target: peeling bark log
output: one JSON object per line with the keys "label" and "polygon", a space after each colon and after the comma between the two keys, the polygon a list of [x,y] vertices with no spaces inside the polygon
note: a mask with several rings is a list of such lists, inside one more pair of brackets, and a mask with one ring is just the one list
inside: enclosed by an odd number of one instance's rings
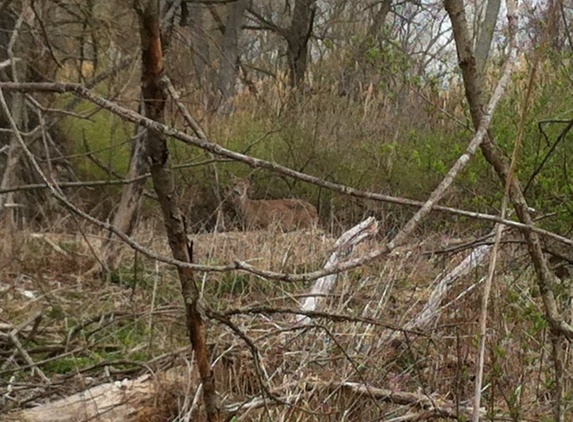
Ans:
{"label": "peeling bark log", "polygon": [[193,374],[186,373],[185,368],[178,367],[161,374],[154,378],[147,374],[134,380],[120,381],[99,385],[71,396],[30,409],[13,412],[4,416],[2,420],[6,422],[72,422],[85,421],[110,422],[130,422],[143,421],[144,417],[156,412],[160,412],[161,404],[158,399],[163,393],[188,385],[198,385],[198,377]]}
{"label": "peeling bark log", "polygon": [[[368,218],[341,235],[334,246],[333,251],[324,266],[324,270],[328,270],[339,264],[340,260],[350,254],[354,246],[367,238],[375,235],[378,231],[378,222],[372,217]],[[329,295],[333,289],[338,278],[338,274],[330,274],[316,280],[311,289],[310,295],[301,303],[301,310],[305,312],[317,310],[321,297],[325,297]],[[298,323],[306,323],[310,322],[309,317],[302,315],[298,315],[295,320]]]}

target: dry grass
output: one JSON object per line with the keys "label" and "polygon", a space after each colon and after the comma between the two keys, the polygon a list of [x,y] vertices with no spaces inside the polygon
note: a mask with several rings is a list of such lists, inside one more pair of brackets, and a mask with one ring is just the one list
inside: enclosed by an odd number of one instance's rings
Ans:
{"label": "dry grass", "polygon": [[[443,271],[453,268],[466,254],[434,255],[426,253],[439,247],[439,242],[428,239],[378,262],[340,276],[335,292],[309,326],[295,326],[293,314],[284,310],[297,309],[301,297],[308,291],[308,284],[287,284],[266,280],[243,273],[201,274],[198,279],[208,304],[219,313],[236,311],[228,316],[229,326],[214,319],[207,328],[218,388],[224,404],[243,403],[272,391],[273,395],[266,406],[239,410],[234,420],[329,421],[384,420],[418,410],[413,406],[399,406],[340,385],[348,381],[397,391],[413,392],[462,407],[473,395],[479,298],[478,289],[468,290],[485,271],[478,268],[471,276],[455,281],[431,332],[402,334],[399,341],[388,342],[388,337],[416,315],[429,295],[432,281]],[[0,337],[0,391],[3,409],[33,405],[106,381],[173,366],[189,358],[177,280],[173,268],[152,262],[126,248],[123,252],[124,266],[113,278],[114,284],[84,278],[83,274],[93,261],[90,245],[98,246],[103,234],[79,235],[19,232],[13,239],[11,257],[0,271],[0,321],[4,332],[30,320],[17,334],[30,356],[52,383],[42,388],[34,371],[6,337]],[[537,420],[550,413],[548,356],[541,308],[531,287],[529,272],[519,247],[505,248],[492,308],[484,406],[517,420]],[[196,262],[221,263],[241,259],[259,267],[279,271],[303,271],[320,267],[333,244],[333,239],[320,233],[257,231],[198,235],[194,237]],[[194,392],[179,387],[145,407],[147,421],[152,408],[167,421],[191,411]],[[139,235],[140,242],[167,254],[166,242],[148,226]],[[364,245],[355,255],[374,245]]]}

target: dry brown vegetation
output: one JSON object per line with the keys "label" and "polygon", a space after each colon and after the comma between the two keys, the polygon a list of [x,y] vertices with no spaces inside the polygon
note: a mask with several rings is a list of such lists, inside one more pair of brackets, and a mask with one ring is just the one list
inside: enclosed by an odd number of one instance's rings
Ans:
{"label": "dry brown vegetation", "polygon": [[[453,212],[425,214],[394,248],[388,247],[421,206],[405,206],[382,195],[425,201],[475,136],[453,45],[438,50],[411,43],[441,29],[413,28],[446,16],[441,2],[345,1],[333,1],[346,13],[330,21],[325,10],[313,29],[313,50],[304,83],[295,89],[282,53],[286,45],[275,30],[250,28],[263,22],[251,12],[243,36],[262,44],[246,47],[236,79],[237,93],[226,100],[218,98],[217,73],[225,61],[219,54],[229,8],[242,2],[203,5],[207,45],[202,71],[198,66],[193,26],[181,23],[160,41],[170,41],[163,64],[176,92],[159,92],[147,105],[156,110],[165,105],[165,115],[154,118],[210,145],[255,157],[257,162],[212,153],[174,137],[167,140],[174,187],[164,198],[179,199],[183,217],[173,211],[165,221],[177,220],[193,242],[192,263],[228,267],[226,271],[197,271],[190,276],[200,300],[196,319],[203,323],[223,421],[359,421],[470,420],[479,365],[480,317],[487,315],[481,421],[552,421],[551,415],[573,413],[571,332],[552,327],[543,294],[552,292],[564,324],[573,322],[570,239],[557,246],[545,239],[542,249],[551,264],[550,283],[542,285],[529,231],[507,227],[501,240],[489,307],[483,308],[482,286],[488,272],[488,258],[468,273],[445,284],[438,283],[481,244],[491,247],[493,220],[468,219]],[[51,92],[25,91],[28,113],[17,122],[24,140],[32,147],[33,159],[22,154],[7,185],[11,204],[0,213],[0,420],[32,422],[24,412],[57,403],[77,392],[89,397],[95,386],[125,393],[112,407],[132,406],[125,418],[106,411],[96,420],[171,421],[206,420],[195,356],[190,346],[177,268],[133,248],[101,228],[117,214],[134,136],[134,121],[114,114],[89,98]],[[36,3],[36,21],[24,12],[28,2],[0,2],[14,13],[0,36],[17,32],[14,26],[22,11],[24,32],[14,48],[31,66],[18,71],[21,81],[50,80],[88,84],[93,94],[135,111],[141,103],[139,46],[133,2],[64,1]],[[573,87],[568,56],[541,57],[547,46],[531,41],[489,127],[500,157],[509,157],[520,136],[523,144],[513,176],[522,184],[526,201],[516,201],[535,220],[532,224],[569,237],[571,222],[568,131],[573,122],[543,118],[569,114],[568,93]],[[341,259],[363,258],[378,249],[377,259],[339,274],[333,290],[324,296],[317,311],[300,311],[315,281],[287,281],[303,273],[320,270],[333,250],[337,236],[367,216],[376,216],[379,232]],[[437,204],[499,216],[504,186],[479,152]],[[142,248],[170,257],[170,244],[151,183],[139,178],[146,195],[127,231]],[[505,56],[496,50],[481,86],[485,98],[498,82]],[[43,186],[25,186],[44,182],[33,165],[37,161],[50,182],[58,182],[72,205],[63,206]],[[252,2],[252,7],[287,28],[286,10],[277,13],[275,2]],[[16,140],[0,112],[0,155]],[[225,171],[255,177],[238,185],[239,208],[233,202],[233,183]],[[119,267],[98,274],[103,249],[109,250]],[[375,9],[393,4],[386,25],[376,26]],[[349,196],[346,186],[373,193],[378,199]],[[16,118],[18,94],[2,89]],[[437,305],[434,313],[419,326],[416,322],[428,305]],[[315,181],[293,176],[293,170],[313,176]],[[128,383],[133,381],[138,396],[131,400]],[[0,85],[13,80],[0,71]],[[437,64],[452,67],[437,76]],[[485,108],[478,97],[472,111]]]}
{"label": "dry brown vegetation", "polygon": [[[429,331],[403,333],[399,330],[419,312],[433,289],[432,280],[452,269],[468,251],[440,253],[461,241],[432,238],[404,248],[379,263],[343,274],[324,309],[312,315],[310,325],[295,325],[294,314],[308,289],[306,283],[282,283],[244,274],[205,274],[199,279],[206,299],[214,307],[210,341],[219,394],[230,415],[234,405],[243,403],[238,420],[371,420],[383,416],[389,421],[401,414],[434,412],[422,399],[428,399],[463,419],[472,393],[475,364],[475,338],[479,309],[478,283],[485,273],[483,266],[455,282],[440,308],[440,317]],[[108,381],[185,364],[189,359],[175,273],[167,266],[153,262],[124,248],[123,266],[114,283],[108,284],[82,277],[92,250],[104,235],[95,233],[65,234],[21,232],[13,242],[14,258],[2,270],[2,379],[11,381],[2,387],[4,409],[45,402]],[[525,250],[510,244],[504,247],[492,306],[491,349],[486,365],[486,406],[500,416],[517,420],[538,420],[549,408],[547,346],[543,340],[546,328],[535,292],[531,290]],[[311,268],[325,259],[334,242],[329,236],[302,232],[280,234],[269,230],[198,235],[194,237],[197,262],[214,263],[243,259],[263,268],[285,271]],[[153,403],[143,403],[139,420],[165,420],[191,411],[196,384],[185,388],[167,382]],[[162,252],[167,250],[161,235],[149,227],[140,231],[139,241]],[[12,329],[34,364],[33,369],[7,336]],[[417,404],[397,395],[409,392],[423,401]],[[273,393],[265,407],[255,399]],[[40,380],[39,370],[50,380],[49,387]],[[360,254],[376,245],[376,240],[355,253]],[[388,340],[396,332],[399,339]],[[387,399],[390,391],[397,396]]]}

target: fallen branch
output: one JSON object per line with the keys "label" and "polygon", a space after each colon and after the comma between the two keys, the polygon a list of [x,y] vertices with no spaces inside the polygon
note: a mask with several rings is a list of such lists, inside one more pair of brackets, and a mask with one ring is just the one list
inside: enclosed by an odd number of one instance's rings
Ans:
{"label": "fallen branch", "polygon": [[[395,421],[427,420],[437,418],[457,419],[461,416],[468,417],[473,411],[472,406],[461,405],[441,399],[423,394],[390,390],[353,382],[335,382],[327,383],[319,382],[304,382],[303,391],[292,392],[286,397],[280,399],[294,407],[299,399],[307,399],[303,392],[311,392],[314,396],[319,390],[331,393],[342,390],[370,400],[374,399],[393,404],[406,406],[418,409],[417,413],[410,413],[387,421]],[[234,413],[245,412],[270,405],[276,406],[278,403],[260,397],[256,397],[246,402],[231,404],[225,407],[225,411]],[[485,418],[486,414],[485,409],[479,409],[480,418]]]}
{"label": "fallen branch", "polygon": [[[368,218],[341,235],[334,245],[334,249],[323,268],[328,271],[334,268],[338,265],[340,259],[348,256],[354,247],[363,240],[374,235],[378,232],[378,222],[372,217]],[[309,296],[303,302],[300,309],[305,312],[317,310],[320,300],[330,294],[338,278],[338,273],[326,275],[317,279],[313,285]],[[309,322],[309,317],[301,314],[296,316],[295,322],[300,323],[305,323]]]}
{"label": "fallen branch", "polygon": [[141,415],[149,414],[157,406],[162,405],[155,403],[162,394],[175,388],[180,384],[196,386],[199,382],[194,372],[190,374],[187,367],[177,367],[153,377],[149,374],[144,375],[134,380],[127,380],[102,384],[65,398],[33,408],[10,413],[1,419],[6,422],[74,422],[91,420],[101,422],[132,422],[144,420]]}
{"label": "fallen branch", "polygon": [[[479,265],[489,253],[491,245],[481,245],[475,249],[457,266],[450,272],[444,276],[440,275],[434,282],[434,287],[428,300],[420,313],[405,325],[404,329],[408,331],[424,331],[438,317],[439,309],[443,300],[446,296],[452,283],[457,279],[467,274]],[[395,331],[390,337],[390,341],[395,340],[401,334]]]}
{"label": "fallen branch", "polygon": [[[334,383],[329,384],[327,388],[332,391],[340,389],[345,389],[350,391],[355,394],[370,398],[373,397],[379,400],[395,404],[410,405],[429,412],[427,416],[457,419],[460,414],[467,416],[473,414],[473,408],[468,406],[459,405],[426,395],[415,393],[395,391],[387,389],[383,389],[352,382],[345,382],[340,384]],[[480,417],[485,417],[486,414],[485,409],[479,409]]]}

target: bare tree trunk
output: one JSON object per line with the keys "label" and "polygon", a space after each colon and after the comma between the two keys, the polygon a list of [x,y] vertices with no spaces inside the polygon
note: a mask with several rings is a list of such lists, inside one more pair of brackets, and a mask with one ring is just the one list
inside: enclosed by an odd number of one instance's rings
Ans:
{"label": "bare tree trunk", "polygon": [[559,18],[559,14],[560,10],[563,5],[561,0],[550,0],[547,5],[546,10],[544,14],[544,19],[546,27],[547,34],[546,39],[542,43],[546,44],[551,47],[555,51],[559,51],[560,48],[562,48],[560,41],[560,25],[561,21]]}
{"label": "bare tree trunk", "polygon": [[494,32],[500,9],[501,0],[488,0],[485,11],[485,14],[480,26],[480,30],[477,38],[475,52],[477,70],[479,75],[483,75],[485,69],[485,65],[490,51]]}
{"label": "bare tree trunk", "polygon": [[[49,2],[2,2],[0,16],[0,63],[3,63],[0,70],[0,80],[19,82],[43,80],[54,78],[54,60],[46,52],[46,48],[41,46],[37,39],[36,26],[40,27]],[[42,113],[28,112],[30,105],[22,94],[12,93],[7,100],[16,124],[22,131],[27,132],[34,128],[34,135],[25,138],[27,144],[37,155],[45,157],[43,165],[52,180],[57,179],[57,173],[51,162],[53,155],[62,155],[52,136],[55,132],[51,131],[44,121]],[[9,131],[0,131],[0,175],[0,190],[18,184],[39,182],[38,175],[31,167],[31,163],[22,153],[22,149],[14,134]],[[13,229],[15,221],[15,212],[32,219],[40,215],[46,216],[46,210],[56,203],[42,191],[38,191],[33,194],[20,192],[16,193],[0,194],[0,218]],[[0,129],[9,127],[7,122],[0,113]],[[4,206],[10,204],[9,208]]]}
{"label": "bare tree trunk", "polygon": [[[12,80],[18,83],[18,72],[16,63],[14,63],[13,44],[13,39],[18,33],[15,16],[5,11],[0,18],[0,62],[7,60],[12,60],[3,70],[2,80]],[[6,134],[6,132],[0,132],[0,147],[7,151],[7,157],[2,165],[3,171],[0,175],[1,179],[0,184],[0,189],[5,189],[10,187],[15,184],[17,168],[19,160],[19,148],[15,134]],[[14,193],[8,193],[6,194],[0,194],[0,219],[7,228],[13,227],[14,221],[12,208]],[[9,98],[10,106],[17,124],[21,126],[21,119],[19,119],[22,109],[22,101],[23,95],[16,93],[12,93]],[[4,120],[4,116],[0,115],[0,127],[5,128],[9,126]]]}
{"label": "bare tree trunk", "polygon": [[[210,63],[210,50],[205,27],[205,12],[202,4],[194,2],[182,2],[182,8],[181,25],[190,27],[191,34],[190,39],[190,46],[193,53],[192,60],[197,82],[201,88],[204,98],[209,98],[211,91],[210,81],[208,77],[208,67]],[[208,107],[208,102],[204,100],[204,105]]]}
{"label": "bare tree trunk", "polygon": [[[477,128],[483,116],[483,109],[482,88],[479,83],[479,78],[466,19],[462,0],[445,0],[444,4],[447,12],[451,19],[459,62],[462,73],[466,97],[468,101],[473,124]],[[522,233],[527,243],[532,262],[536,271],[538,284],[544,305],[545,315],[551,330],[554,351],[553,355],[557,357],[562,355],[561,351],[555,349],[562,342],[561,337],[566,336],[573,340],[573,329],[561,316],[551,287],[556,281],[544,255],[538,234],[529,230],[523,229]],[[520,184],[515,175],[508,179],[510,172],[509,165],[501,149],[495,144],[492,134],[488,134],[488,138],[480,145],[484,156],[494,169],[503,184],[509,181],[509,199],[520,221],[527,225],[535,225],[531,215]],[[554,390],[555,396],[555,421],[564,421],[562,405],[562,392],[558,384]],[[561,366],[560,362],[555,361],[553,367],[557,370]],[[556,381],[561,374],[555,373]]]}
{"label": "bare tree trunk", "polygon": [[[170,248],[175,259],[185,262],[192,262],[192,247],[187,238],[183,219],[174,187],[173,178],[168,161],[169,154],[165,134],[146,129],[146,147],[153,183],[162,211]],[[165,110],[166,100],[161,83],[163,72],[163,57],[160,33],[159,10],[159,0],[134,0],[139,15],[142,50],[142,90],[146,116],[161,123],[165,123]],[[211,422],[220,421],[219,406],[215,389],[214,378],[207,352],[204,334],[199,291],[195,283],[192,269],[178,267],[178,271],[186,315],[186,323],[203,387],[203,395],[207,420]]]}
{"label": "bare tree trunk", "polygon": [[[124,185],[120,201],[114,216],[112,224],[119,230],[127,235],[131,235],[135,226],[143,196],[145,182],[144,178],[128,184]],[[90,273],[99,273],[100,271],[109,275],[118,269],[121,259],[120,249],[122,244],[113,242],[113,236],[110,234],[100,248],[100,254],[99,261],[90,271]],[[127,179],[133,180],[149,171],[149,166],[146,160],[145,141],[145,136],[138,128],[138,132],[132,146],[129,171],[128,170]]]}
{"label": "bare tree trunk", "polygon": [[287,50],[287,60],[288,60],[290,84],[292,88],[300,88],[303,84],[308,62],[308,44],[311,36],[315,12],[315,0],[296,0],[290,27],[286,30]]}
{"label": "bare tree trunk", "polygon": [[[8,155],[0,183],[0,189],[3,190],[15,186],[18,180],[17,175],[19,168],[21,153],[21,149],[15,136],[16,135],[12,135],[7,145],[8,149]],[[14,213],[17,205],[14,200],[14,192],[4,194],[0,194],[0,219],[7,229],[15,229],[15,220]],[[10,106],[14,119],[20,128],[22,125],[22,120],[24,103],[22,94],[14,92],[11,96],[11,104]]]}
{"label": "bare tree trunk", "polygon": [[239,39],[246,9],[247,4],[247,0],[237,0],[229,6],[230,10],[225,27],[221,49],[220,67],[219,67],[217,84],[218,98],[217,110],[223,114],[227,114],[232,111],[230,101],[236,91],[236,82],[238,74],[239,48]]}
{"label": "bare tree trunk", "polygon": [[[17,20],[12,18],[8,14],[1,18],[3,26],[12,26],[5,36],[5,52],[3,56],[10,60],[10,72],[11,80],[15,82],[21,82],[21,76],[26,74],[26,61],[15,55],[26,50],[25,40],[23,41],[21,31],[25,9]],[[8,152],[3,172],[0,176],[0,189],[7,189],[17,184],[23,163],[22,151],[15,133],[11,133],[6,139]],[[5,243],[1,258],[11,259],[12,248],[16,234],[16,210],[19,204],[15,203],[15,193],[12,192],[0,195],[0,222],[4,227],[12,240]],[[10,107],[14,121],[19,128],[25,128],[26,112],[23,93],[13,92],[10,97]],[[0,147],[5,146],[0,143]]]}

